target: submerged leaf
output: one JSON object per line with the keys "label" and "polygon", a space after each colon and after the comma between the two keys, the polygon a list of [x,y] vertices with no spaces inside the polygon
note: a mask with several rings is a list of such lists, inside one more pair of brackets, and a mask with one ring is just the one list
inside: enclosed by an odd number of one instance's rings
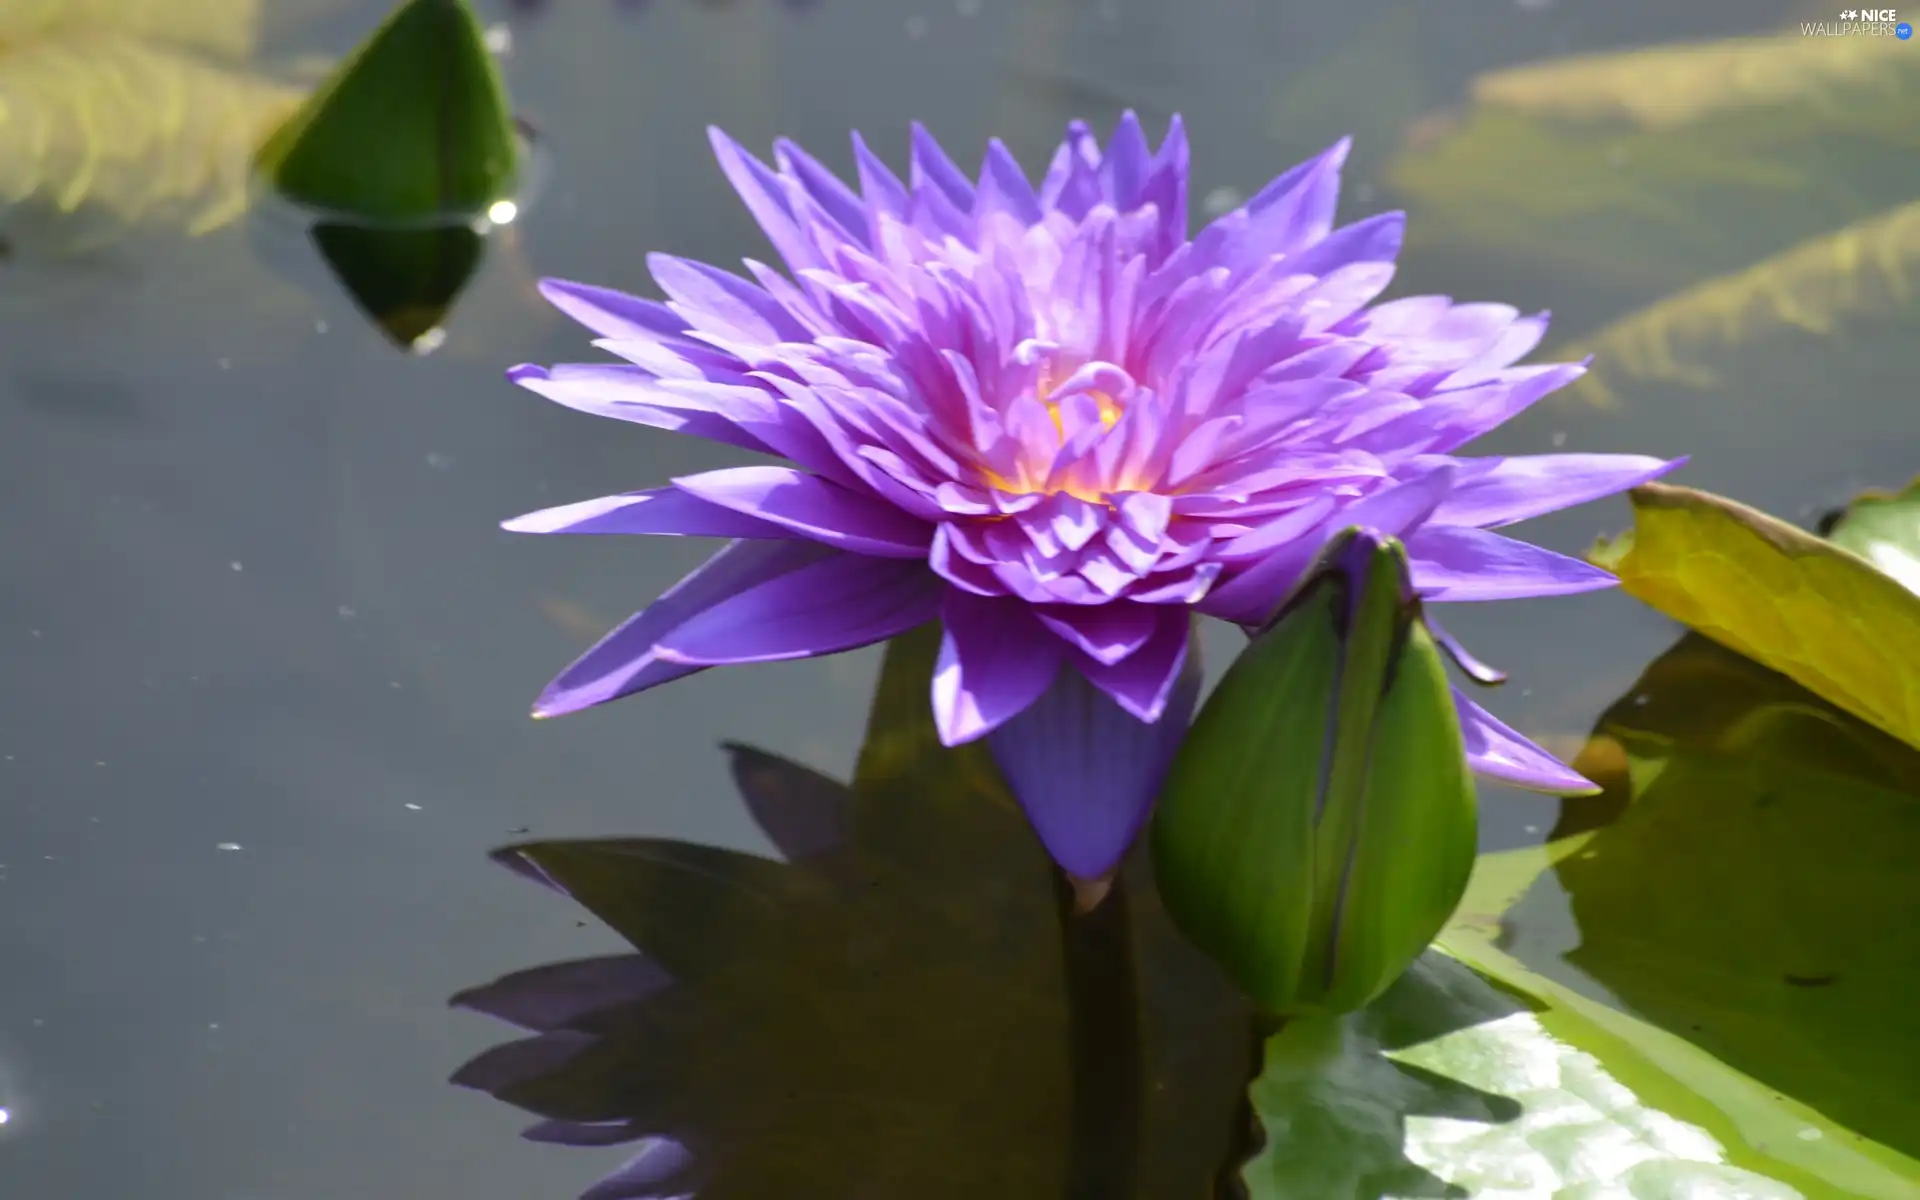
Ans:
{"label": "submerged leaf", "polygon": [[1462,244],[1505,255],[1544,272],[1577,269],[1588,290],[1603,281],[1634,291],[1639,304],[1705,277],[1731,273],[1841,226],[1871,218],[1920,195],[1920,158],[1913,154],[1920,115],[1920,56],[1899,39],[1792,36],[1638,50],[1556,60],[1481,77],[1465,115],[1424,125],[1387,177],[1421,212],[1411,231],[1415,247]]}
{"label": "submerged leaf", "polygon": [[[17,42],[0,37],[0,208],[14,221],[37,210],[61,220],[63,228],[51,233],[64,242],[76,236],[68,218],[82,208],[98,219],[96,238],[137,222],[179,224],[198,234],[228,223],[245,209],[253,148],[296,106],[300,93],[245,72],[115,30],[63,24],[49,27],[40,39]],[[193,3],[182,3],[179,10],[197,11]]]}
{"label": "submerged leaf", "polygon": [[1720,114],[1785,103],[1828,108],[1843,105],[1863,93],[1893,93],[1906,84],[1909,48],[1892,39],[1868,37],[1757,37],[1569,57],[1492,72],[1473,81],[1473,101],[1536,115],[1592,122],[1619,120],[1644,129],[1677,129]]}
{"label": "submerged leaf", "polygon": [[258,34],[260,0],[7,0],[0,8],[0,50],[80,31],[110,32],[147,43],[191,49],[222,58],[238,59],[252,53]]}
{"label": "submerged leaf", "polygon": [[1599,332],[1587,343],[1564,352],[1570,356],[1595,355],[1597,367],[1576,385],[1594,402],[1609,406],[1616,401],[1613,385],[1618,380],[1669,383],[1703,389],[1727,383],[1717,366],[1729,352],[1788,330],[1828,336],[1861,319],[1884,321],[1909,306],[1920,287],[1920,203],[1913,203],[1811,240],[1738,273],[1707,280],[1649,306]]}
{"label": "submerged leaf", "polygon": [[1911,745],[1920,746],[1920,597],[1859,556],[1758,511],[1721,497],[1673,485],[1649,484],[1633,491],[1634,531],[1593,551],[1593,560],[1618,574],[1627,593],[1743,654],[1784,673],[1817,694]]}

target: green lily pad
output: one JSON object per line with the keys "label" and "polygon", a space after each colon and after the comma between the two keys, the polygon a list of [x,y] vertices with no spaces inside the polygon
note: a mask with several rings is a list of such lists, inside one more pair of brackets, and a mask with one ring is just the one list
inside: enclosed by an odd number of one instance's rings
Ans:
{"label": "green lily pad", "polygon": [[466,0],[406,0],[259,151],[261,173],[287,198],[332,214],[374,221],[413,222],[479,214],[511,192],[516,170],[517,147],[504,88],[479,22]]}
{"label": "green lily pad", "polygon": [[1857,498],[1843,513],[1827,534],[1830,541],[1861,556],[1913,592],[1920,593],[1920,478],[1898,493],[1868,493]]}
{"label": "green lily pad", "polygon": [[1920,597],[1859,555],[1727,498],[1672,485],[1650,484],[1632,492],[1635,523],[1631,533],[1594,548],[1592,561],[1617,573],[1626,592],[1670,616],[1798,682],[1811,691],[1914,746],[1920,746]]}
{"label": "green lily pad", "polygon": [[[1484,856],[1456,924],[1443,935],[1438,947],[1510,993],[1531,1000],[1532,1020],[1478,1025],[1453,1041],[1432,1043],[1416,1061],[1432,1067],[1454,1063],[1447,1073],[1499,1093],[1491,1075],[1550,1053],[1541,1036],[1558,1046],[1550,1052],[1560,1063],[1562,1089],[1612,1117],[1599,1121],[1580,1111],[1582,1136],[1564,1140],[1553,1131],[1557,1100],[1553,1088],[1504,1089],[1521,1100],[1526,1111],[1502,1137],[1518,1137],[1501,1153],[1496,1138],[1454,1139],[1462,1170],[1486,1169],[1510,1154],[1529,1153],[1582,1170],[1612,1161],[1619,1173],[1610,1192],[1595,1179],[1562,1178],[1562,1191],[1530,1193],[1569,1196],[1799,1195],[1811,1200],[1902,1200],[1920,1187],[1920,1161],[1862,1135],[1765,1078],[1743,1072],[1696,1043],[1698,1023],[1670,1021],[1671,1014],[1641,1011],[1653,1021],[1638,1018],[1530,969],[1501,949],[1503,913],[1557,863],[1563,883],[1570,863],[1600,863],[1600,834],[1583,834],[1541,847]],[[1704,1191],[1706,1181],[1728,1177],[1747,1172],[1748,1193],[1730,1187]],[[1638,928],[1656,924],[1646,913],[1638,910],[1627,919]],[[1751,1181],[1751,1175],[1773,1182],[1772,1191]],[[1792,1031],[1776,1027],[1775,1037],[1792,1038]],[[1483,1178],[1479,1186],[1495,1189],[1498,1180]]]}
{"label": "green lily pad", "polygon": [[[1641,1014],[1859,1135],[1907,1155],[1920,1155],[1920,1042],[1911,1033],[1912,994],[1920,982],[1920,896],[1910,870],[1920,843],[1920,754],[1775,674],[1698,635],[1690,635],[1648,669],[1625,698],[1602,717],[1593,737],[1619,765],[1601,802],[1618,816],[1568,842],[1554,870],[1570,897],[1581,940],[1566,960]],[[1560,831],[1592,824],[1571,801]],[[1908,1166],[1911,1186],[1920,1186],[1920,1167]]]}

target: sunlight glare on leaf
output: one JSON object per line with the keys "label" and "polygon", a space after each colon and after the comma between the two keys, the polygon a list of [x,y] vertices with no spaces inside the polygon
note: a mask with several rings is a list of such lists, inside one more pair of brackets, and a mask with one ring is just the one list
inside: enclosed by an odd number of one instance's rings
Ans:
{"label": "sunlight glare on leaf", "polygon": [[1920,593],[1920,479],[1916,479],[1898,494],[1870,492],[1855,499],[1839,519],[1828,536],[1833,543],[1855,552],[1914,592]]}

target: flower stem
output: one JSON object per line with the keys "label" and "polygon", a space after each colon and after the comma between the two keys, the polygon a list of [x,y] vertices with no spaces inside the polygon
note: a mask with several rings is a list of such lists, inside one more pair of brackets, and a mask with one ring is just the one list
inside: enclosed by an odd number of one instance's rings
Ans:
{"label": "flower stem", "polygon": [[1118,874],[1103,888],[1074,880],[1055,868],[1055,891],[1063,938],[1063,957],[1068,1008],[1072,1122],[1066,1200],[1129,1200],[1134,1195],[1141,1130],[1144,1087],[1139,1008],[1132,930],[1124,887]]}
{"label": "flower stem", "polygon": [[1243,1171],[1265,1144],[1265,1130],[1254,1103],[1251,1090],[1265,1071],[1267,1041],[1284,1027],[1286,1019],[1266,1017],[1256,1014],[1250,1020],[1248,1031],[1249,1055],[1246,1081],[1235,1109],[1234,1122],[1225,1158],[1215,1176],[1212,1195],[1215,1200],[1249,1200],[1250,1194],[1243,1177]]}

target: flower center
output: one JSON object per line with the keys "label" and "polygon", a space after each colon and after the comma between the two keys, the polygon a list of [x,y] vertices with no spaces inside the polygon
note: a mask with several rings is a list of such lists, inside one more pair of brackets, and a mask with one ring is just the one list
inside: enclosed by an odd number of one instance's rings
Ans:
{"label": "flower center", "polygon": [[997,490],[1010,495],[1051,494],[1062,493],[1095,503],[1102,503],[1107,488],[1075,464],[1066,464],[1064,471],[1056,471],[1058,453],[1077,437],[1085,438],[1091,416],[1099,422],[1099,433],[1092,438],[1095,445],[1117,426],[1125,407],[1110,391],[1093,388],[1078,388],[1064,398],[1057,396],[1057,389],[1072,373],[1060,371],[1055,363],[1042,363],[1035,382],[1034,396],[1051,420],[1056,444],[1045,454],[1020,453],[1015,461],[1011,478],[989,468],[984,472],[986,482]]}

